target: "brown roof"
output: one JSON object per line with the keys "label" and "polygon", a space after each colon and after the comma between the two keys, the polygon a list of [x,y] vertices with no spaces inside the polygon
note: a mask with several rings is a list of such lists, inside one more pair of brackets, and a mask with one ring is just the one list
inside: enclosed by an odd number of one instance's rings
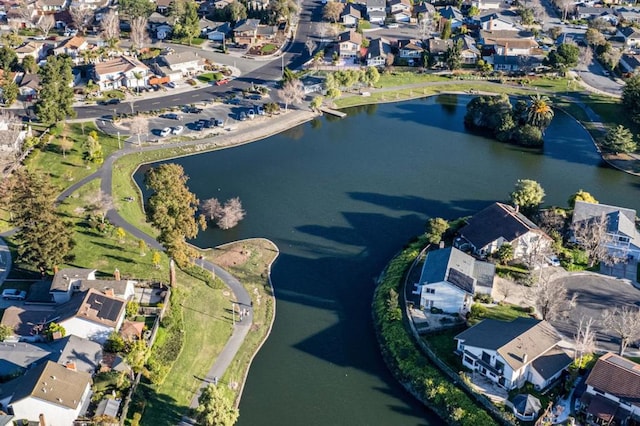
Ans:
{"label": "brown roof", "polygon": [[120,318],[124,313],[126,306],[126,301],[120,298],[108,296],[92,288],[88,290],[80,307],[76,312],[75,317],[99,323],[111,327],[116,327]]}
{"label": "brown roof", "polygon": [[142,335],[145,324],[144,322],[129,321],[125,321],[122,326],[120,332],[123,338],[127,339],[131,339],[135,338],[139,339]]}
{"label": "brown roof", "polygon": [[138,60],[131,57],[121,56],[111,60],[95,64],[95,70],[98,75],[103,75],[117,73],[122,73],[138,68],[148,69],[148,67],[144,64]]}
{"label": "brown roof", "polygon": [[24,44],[15,49],[16,54],[17,53],[32,53],[37,51],[42,48],[42,44],[37,43],[33,42],[28,42]]}
{"label": "brown roof", "polygon": [[588,377],[586,383],[597,390],[608,393],[637,406],[640,406],[640,364],[631,361],[612,353],[608,353],[599,358]]}
{"label": "brown roof", "polygon": [[22,376],[2,385],[0,392],[0,397],[11,396],[11,403],[31,397],[46,401],[55,405],[77,410],[87,386],[91,383],[90,373],[74,371],[54,362],[48,361],[47,362],[30,369]]}
{"label": "brown roof", "polygon": [[347,41],[360,45],[362,44],[362,38],[361,34],[360,34],[355,31],[348,31],[341,34],[340,35],[340,42],[347,42]]}
{"label": "brown roof", "polygon": [[75,36],[68,39],[62,43],[59,47],[64,47],[68,49],[78,49],[85,43],[85,39],[83,37],[79,36]]}

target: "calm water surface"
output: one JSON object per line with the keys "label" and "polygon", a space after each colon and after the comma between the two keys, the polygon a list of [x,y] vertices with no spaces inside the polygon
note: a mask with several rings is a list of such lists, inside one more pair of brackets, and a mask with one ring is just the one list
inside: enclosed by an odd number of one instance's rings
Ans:
{"label": "calm water surface", "polygon": [[224,232],[212,229],[202,232],[195,243],[203,248],[242,238],[267,237],[278,245],[282,253],[272,271],[277,301],[277,316],[273,331],[251,368],[240,407],[240,425],[441,425],[434,415],[412,400],[392,379],[380,357],[372,329],[370,306],[375,277],[406,241],[422,231],[427,217],[454,218],[472,213],[497,200],[506,200],[517,178],[530,178],[539,181],[547,192],[545,203],[565,206],[567,198],[580,188],[590,192],[601,202],[638,209],[638,179],[603,166],[585,130],[559,111],[547,132],[544,152],[531,152],[467,133],[462,125],[467,97],[442,96],[423,100],[349,110],[349,117],[341,120],[323,118],[253,144],[177,160],[190,177],[189,186],[201,199],[240,197],[248,215],[237,228]]}

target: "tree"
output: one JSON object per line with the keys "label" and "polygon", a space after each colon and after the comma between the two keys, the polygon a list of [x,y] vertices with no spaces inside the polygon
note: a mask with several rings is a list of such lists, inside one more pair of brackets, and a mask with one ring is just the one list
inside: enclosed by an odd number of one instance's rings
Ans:
{"label": "tree", "polygon": [[36,62],[34,57],[30,55],[27,56],[26,55],[22,61],[21,67],[22,69],[25,73],[35,73],[38,69],[38,65]]}
{"label": "tree", "polygon": [[627,306],[622,306],[607,310],[603,314],[602,321],[604,328],[616,334],[620,338],[619,355],[623,356],[625,351],[629,344],[640,337],[640,308],[631,308]]}
{"label": "tree", "polygon": [[324,98],[323,96],[317,96],[313,98],[310,104],[310,107],[315,111],[319,110],[322,105]]}
{"label": "tree", "polygon": [[125,358],[127,362],[132,368],[136,372],[140,372],[143,368],[146,362],[149,355],[149,349],[146,344],[145,340],[135,340],[128,344],[127,350],[128,352]]}
{"label": "tree", "polygon": [[532,213],[536,211],[542,202],[545,195],[545,192],[539,183],[533,180],[525,179],[520,179],[516,182],[514,191],[510,195],[511,202],[514,206],[518,206],[523,212]]}
{"label": "tree", "polygon": [[61,336],[59,337],[63,337],[66,335],[66,331],[64,327],[61,325],[55,322],[50,322],[47,328],[45,333],[47,337],[49,340],[53,340],[56,333],[57,333]]}
{"label": "tree", "polygon": [[572,226],[572,230],[573,236],[578,245],[587,252],[589,259],[589,267],[594,266],[596,262],[604,260],[608,254],[608,250],[606,244],[609,238],[607,233],[608,225],[608,219],[604,214],[587,220],[576,222]]}
{"label": "tree", "polygon": [[213,384],[209,384],[203,390],[198,399],[199,404],[196,408],[195,413],[195,418],[200,425],[205,426],[230,426],[234,425],[238,418],[239,414],[238,410],[233,406],[233,402],[225,396],[221,389]]}
{"label": "tree", "polygon": [[568,205],[572,210],[575,206],[576,201],[581,201],[596,204],[600,203],[589,193],[581,189],[573,194],[568,200]]}
{"label": "tree", "polygon": [[100,190],[89,193],[85,198],[85,201],[87,204],[90,211],[97,213],[100,217],[100,221],[104,224],[106,219],[107,212],[114,207],[113,199],[111,195],[101,190]]}
{"label": "tree", "polygon": [[1,342],[14,335],[14,331],[13,331],[12,327],[9,326],[4,324],[0,324],[0,342]]}
{"label": "tree", "polygon": [[175,12],[172,12],[176,20],[173,31],[176,37],[178,37],[186,39],[190,45],[193,39],[200,34],[198,11],[198,5],[192,0],[178,0],[174,9]]}
{"label": "tree", "polygon": [[[632,120],[637,123],[640,123],[640,75],[634,75],[626,80],[623,88],[622,97],[622,103],[626,110],[630,115]],[[0,53],[0,62],[2,62],[1,57]],[[2,49],[0,49],[1,54]]]}
{"label": "tree", "polygon": [[18,85],[12,80],[4,80],[0,86],[2,89],[2,96],[4,103],[4,107],[10,107],[17,99],[19,91]]}
{"label": "tree", "polygon": [[567,289],[562,283],[548,281],[548,278],[541,277],[536,284],[531,287],[533,294],[534,303],[536,308],[543,320],[550,321],[569,316],[571,310],[575,304],[576,295],[571,299],[567,299]]}
{"label": "tree", "polygon": [[530,102],[527,111],[527,123],[543,131],[548,127],[554,117],[554,113],[551,107],[550,100],[547,96],[537,94],[530,97]]}
{"label": "tree", "polygon": [[211,198],[203,201],[200,205],[200,210],[208,220],[213,221],[219,216],[222,209],[222,205],[220,203],[216,198]]}
{"label": "tree", "polygon": [[42,17],[38,22],[37,26],[40,30],[45,38],[48,37],[50,30],[54,27],[55,23],[54,15],[48,14],[43,16]]}
{"label": "tree", "polygon": [[145,256],[146,254],[147,246],[146,242],[142,239],[139,239],[138,242],[138,246],[139,252],[141,256]]}
{"label": "tree", "polygon": [[0,35],[0,43],[7,47],[14,49],[21,45],[24,42],[21,36],[14,32],[7,32]]}
{"label": "tree", "polygon": [[132,300],[132,301],[127,302],[125,310],[126,316],[128,318],[133,318],[137,316],[140,309],[140,304],[136,301]]}
{"label": "tree", "polygon": [[577,45],[569,43],[562,43],[557,49],[550,52],[547,59],[547,63],[554,68],[565,70],[576,66],[578,62],[580,51]]}
{"label": "tree", "polygon": [[0,47],[0,68],[4,70],[10,70],[15,69],[18,63],[18,57],[15,51],[9,46],[5,45],[6,46]]}
{"label": "tree", "polygon": [[609,150],[617,153],[621,152],[626,153],[635,151],[637,148],[637,144],[634,139],[633,133],[628,129],[622,125],[619,125],[609,130],[603,141],[603,145]]}
{"label": "tree", "polygon": [[152,255],[152,263],[156,269],[159,269],[160,268],[161,256],[160,252],[158,251],[154,251]]}
{"label": "tree", "polygon": [[150,169],[145,176],[145,183],[152,193],[148,202],[147,216],[149,220],[160,232],[158,240],[166,249],[168,255],[173,258],[180,265],[186,265],[191,257],[191,251],[186,244],[186,238],[195,238],[198,232],[198,226],[195,217],[198,205],[198,200],[194,194],[189,191],[186,185],[188,178],[180,165],[168,163]]}
{"label": "tree", "polygon": [[225,230],[234,227],[243,219],[245,215],[245,211],[242,207],[241,200],[237,197],[231,199],[226,201],[220,212],[219,216],[217,219],[216,223],[219,228]]}
{"label": "tree", "polygon": [[97,133],[93,130],[87,137],[83,145],[83,158],[85,161],[94,163],[100,165],[104,161],[102,147],[98,139]]}
{"label": "tree", "polygon": [[148,31],[147,33],[148,22],[146,16],[137,16],[131,20],[131,31],[129,35],[132,46],[134,50],[140,50],[145,44],[149,42]]}
{"label": "tree", "polygon": [[63,157],[64,158],[66,158],[66,153],[70,151],[73,147],[73,140],[69,138],[68,138],[66,134],[65,134],[61,136],[63,137],[60,141],[60,150],[62,151]]}
{"label": "tree", "polygon": [[73,7],[73,6],[68,9],[71,16],[74,24],[78,30],[84,34],[87,28],[91,22],[94,18],[94,12],[91,8],[79,7]]}
{"label": "tree", "polygon": [[426,231],[427,241],[432,244],[437,244],[441,241],[444,234],[449,228],[449,223],[445,219],[438,217],[434,218],[430,218],[427,222]]}
{"label": "tree", "polygon": [[151,2],[147,0],[119,0],[119,10],[129,16],[129,18],[133,18],[142,16],[148,18],[155,10],[155,3]]}
{"label": "tree", "polygon": [[589,45],[594,46],[599,46],[605,44],[606,40],[605,36],[597,29],[595,28],[588,28],[585,34],[585,37]]}
{"label": "tree", "polygon": [[471,6],[471,7],[468,11],[468,16],[470,17],[474,17],[479,15],[480,14],[480,10],[479,8],[475,6]]}
{"label": "tree", "polygon": [[268,8],[272,11],[272,16],[270,22],[276,23],[283,19],[288,22],[290,21],[290,17],[297,11],[297,5],[295,1],[291,0],[269,0]]}
{"label": "tree", "polygon": [[139,146],[141,145],[141,135],[148,134],[149,132],[149,123],[148,119],[142,116],[136,116],[131,120],[130,129],[131,134],[137,137],[137,141]]}
{"label": "tree", "polygon": [[285,83],[282,89],[278,90],[277,94],[280,99],[284,102],[285,106],[285,112],[288,108],[289,104],[294,104],[298,103],[302,101],[304,97],[304,90],[303,85],[301,81],[297,79],[293,80]]}
{"label": "tree", "polygon": [[533,9],[524,7],[519,7],[517,11],[517,12],[521,19],[521,23],[524,25],[530,25],[534,24],[535,20],[534,12]]}
{"label": "tree", "polygon": [[374,86],[379,80],[380,78],[380,74],[377,68],[375,67],[367,67],[366,72],[365,70],[367,80],[368,80],[370,86]]}
{"label": "tree", "polygon": [[73,65],[70,57],[62,55],[48,57],[46,64],[41,68],[39,72],[41,79],[41,88],[38,101],[35,105],[35,110],[39,120],[48,125],[50,125],[64,120],[68,117],[75,117],[76,113],[73,108],[74,94],[71,86],[73,79],[71,70]]}
{"label": "tree", "polygon": [[506,243],[501,245],[496,254],[498,259],[499,259],[500,263],[505,264],[506,264],[512,260],[514,255],[514,250],[512,245],[508,243]]}
{"label": "tree", "polygon": [[47,270],[62,263],[73,248],[72,231],[73,227],[64,221],[56,211],[55,200],[58,191],[46,176],[28,173],[24,168],[15,172],[11,177],[3,182],[1,197],[5,208],[11,212],[11,224],[19,229],[15,235],[15,242],[20,261],[43,271]]}
{"label": "tree", "polygon": [[323,18],[334,23],[335,23],[339,20],[342,13],[344,9],[344,4],[340,2],[336,1],[327,1],[323,9]]}
{"label": "tree", "polygon": [[126,236],[126,232],[123,227],[118,227],[116,230],[116,236],[119,242],[122,243],[124,242]]}
{"label": "tree", "polygon": [[309,56],[311,56],[314,54],[313,53],[317,47],[317,43],[313,40],[310,38],[308,38],[305,43],[305,46],[308,52]]}
{"label": "tree", "polygon": [[574,361],[577,361],[577,366],[582,366],[583,356],[591,354],[596,350],[595,340],[594,319],[590,316],[588,320],[583,317],[581,317],[577,327],[576,333],[574,336]]}
{"label": "tree", "polygon": [[449,39],[451,36],[452,31],[451,26],[451,21],[447,19],[448,20],[444,20],[444,21],[441,32],[441,39],[444,40]]}
{"label": "tree", "polygon": [[451,46],[446,49],[444,56],[444,62],[450,70],[460,69],[462,61],[461,50],[462,44],[462,40],[458,40],[451,45]]}
{"label": "tree", "polygon": [[100,23],[101,35],[102,39],[110,45],[115,46],[120,38],[120,21],[119,17],[114,10],[110,9],[103,17]]}
{"label": "tree", "polygon": [[247,10],[245,5],[242,2],[236,1],[231,3],[224,7],[225,13],[229,21],[236,22],[247,18]]}

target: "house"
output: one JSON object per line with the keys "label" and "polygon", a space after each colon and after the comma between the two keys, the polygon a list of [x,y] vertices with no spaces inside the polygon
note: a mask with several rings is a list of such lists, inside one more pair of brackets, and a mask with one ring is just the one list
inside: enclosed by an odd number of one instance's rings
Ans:
{"label": "house", "polygon": [[503,244],[508,243],[513,247],[514,258],[520,258],[538,253],[544,248],[549,246],[552,240],[530,220],[520,213],[518,209],[505,204],[496,202],[472,216],[467,223],[459,232],[460,236],[456,241],[456,246],[461,249],[470,248],[476,255],[487,256],[498,250]]}
{"label": "house", "polygon": [[14,4],[6,12],[5,17],[7,24],[10,28],[25,29],[35,28],[36,23],[38,20],[38,11],[31,5],[27,6],[26,10],[18,4]]}
{"label": "house", "polygon": [[126,301],[112,295],[108,295],[91,288],[86,293],[80,305],[75,309],[57,321],[66,330],[67,334],[71,334],[103,344],[111,333],[119,330],[125,316]]}
{"label": "house", "polygon": [[391,45],[388,40],[382,38],[378,38],[370,41],[366,56],[366,66],[374,66],[376,67],[385,66],[388,57],[391,52]]}
{"label": "house", "polygon": [[27,131],[22,129],[22,124],[13,122],[7,119],[0,119],[0,153],[18,154],[27,135]]}
{"label": "house", "polygon": [[278,27],[274,25],[258,25],[256,32],[256,42],[264,41],[268,41],[273,40],[278,32]]}
{"label": "house", "polygon": [[614,13],[618,16],[618,22],[631,23],[640,23],[640,9],[621,7],[623,8],[616,8]]}
{"label": "house", "polygon": [[216,22],[215,25],[208,29],[205,35],[209,40],[221,42],[225,42],[231,32],[231,27],[230,23],[226,22]]}
{"label": "house", "polygon": [[451,39],[442,40],[442,39],[433,37],[435,38],[430,38],[427,42],[427,49],[431,57],[434,61],[434,65],[439,66],[443,66],[443,59],[444,55],[449,48],[453,46],[453,40]]}
{"label": "house", "polygon": [[[119,412],[121,400],[113,398],[103,398],[99,403],[96,409],[95,414],[96,417],[105,416],[113,418],[117,418]],[[115,424],[119,424],[117,421]]]}
{"label": "house", "polygon": [[490,59],[495,71],[508,72],[527,71],[532,70],[543,63],[539,58],[532,56],[510,56],[494,54]]}
{"label": "house", "polygon": [[398,40],[398,58],[407,62],[408,65],[411,66],[415,65],[421,62],[424,50],[423,44],[420,40],[414,39],[405,39],[401,40]]}
{"label": "house", "polygon": [[412,8],[410,0],[388,0],[388,10],[390,14],[393,18],[395,22],[409,22],[411,18],[412,14]]}
{"label": "house", "polygon": [[105,9],[109,6],[111,0],[71,0],[70,8],[88,9],[96,11],[95,20],[99,22],[102,20],[102,17],[106,11]]}
{"label": "house", "polygon": [[607,353],[598,359],[586,380],[587,387],[580,401],[582,409],[585,413],[590,424],[601,424],[605,425],[614,424],[636,424],[640,418],[640,364],[634,362],[613,353]]}
{"label": "house", "polygon": [[355,58],[359,55],[360,47],[362,43],[362,36],[355,31],[351,30],[346,32],[341,33],[339,37],[339,56],[342,58]]}
{"label": "house", "polygon": [[514,30],[518,29],[518,25],[512,20],[507,18],[500,14],[494,12],[482,15],[474,19],[474,23],[476,23],[479,29],[488,31],[505,30]]}
{"label": "house", "polygon": [[153,12],[147,20],[150,34],[155,34],[155,37],[160,40],[164,40],[172,33],[175,22],[175,18],[171,16],[166,16],[158,12]]}
{"label": "house", "polygon": [[509,1],[497,0],[472,0],[471,5],[481,10],[492,9],[499,9],[502,7],[503,3],[509,4],[510,2]]}
{"label": "house", "polygon": [[606,245],[610,254],[623,259],[640,259],[640,235],[635,226],[636,216],[636,210],[602,204],[597,204],[580,201],[576,201],[572,218],[572,228],[580,226],[589,226],[596,223],[601,220],[606,221],[606,235],[602,243]]}
{"label": "house", "polygon": [[435,15],[436,11],[435,7],[433,4],[423,1],[413,6],[413,11],[414,17],[420,20],[424,18],[431,17]]}
{"label": "house", "polygon": [[536,389],[543,389],[553,383],[571,363],[572,359],[557,345],[562,341],[555,328],[545,321],[531,318],[518,318],[510,322],[486,319],[456,336],[457,348],[456,352],[461,356],[463,365],[484,376],[498,385],[508,390],[522,387],[527,382],[533,384]]}
{"label": "house", "polygon": [[462,34],[454,37],[454,42],[456,43],[461,42],[461,55],[462,63],[467,64],[476,64],[481,55],[480,50],[476,47],[476,43],[474,39],[467,35]]}
{"label": "house", "polygon": [[575,18],[581,20],[589,20],[602,19],[608,22],[613,25],[618,25],[618,17],[615,9],[613,8],[598,7],[582,6],[578,6],[576,9]]}
{"label": "house", "polygon": [[366,0],[366,12],[369,22],[379,24],[383,24],[386,18],[386,0]]}
{"label": "house", "polygon": [[507,30],[488,31],[480,30],[480,41],[484,48],[493,51],[496,55],[513,56],[531,56],[539,47],[538,43],[536,42],[532,33],[527,31]]}
{"label": "house", "polygon": [[62,42],[60,45],[53,49],[55,55],[65,54],[71,57],[76,65],[80,62],[81,56],[81,52],[88,48],[88,43],[83,37],[79,36],[74,36]]}
{"label": "house", "polygon": [[156,11],[161,14],[165,15],[169,13],[170,7],[173,0],[155,0],[156,7]]}
{"label": "house", "polygon": [[[451,29],[454,30],[461,28],[465,21],[463,15],[459,9],[455,7],[451,6],[446,6],[440,10],[441,22],[444,20],[449,20],[451,24]],[[440,27],[442,29],[442,22]]]}
{"label": "house", "polygon": [[356,27],[360,19],[362,19],[362,14],[359,6],[353,3],[347,3],[343,10],[341,14],[341,21],[343,25],[350,27]]}
{"label": "house", "polygon": [[43,44],[31,41],[25,43],[18,47],[14,50],[18,58],[21,62],[27,56],[31,56],[38,62],[42,55],[43,49]]}
{"label": "house", "polygon": [[55,362],[75,371],[84,372],[88,373],[93,376],[99,370],[103,356],[102,345],[96,342],[70,334],[45,345],[41,345],[52,352],[49,356],[49,360]]}
{"label": "house", "polygon": [[236,24],[233,29],[233,35],[235,43],[239,45],[249,46],[253,45],[256,41],[257,37],[257,32],[260,21],[257,19],[243,19]]}
{"label": "house", "polygon": [[93,65],[93,70],[94,82],[99,85],[100,90],[105,90],[116,89],[120,87],[143,87],[148,85],[148,80],[150,76],[150,71],[148,67],[137,59],[132,57],[120,56],[113,59]]}
{"label": "house", "polygon": [[36,3],[36,7],[43,12],[55,12],[64,10],[68,8],[69,4],[69,0],[38,0]]}
{"label": "house", "polygon": [[73,424],[77,418],[85,413],[90,402],[91,390],[91,377],[88,373],[74,371],[54,362],[49,361],[29,370],[23,375],[0,386],[0,404],[3,410],[14,415],[17,419],[25,419],[38,423],[42,417],[46,425],[57,426],[65,426]]}
{"label": "house", "polygon": [[408,11],[398,10],[400,11],[393,12],[391,15],[392,20],[397,23],[409,23],[411,19],[411,13],[412,12]]}
{"label": "house", "polygon": [[420,305],[421,309],[439,308],[446,313],[467,313],[473,301],[473,297],[475,293],[491,294],[493,289],[493,283],[495,272],[495,266],[487,262],[479,261],[455,248],[451,247],[428,252],[422,270],[421,276],[418,285],[420,293]]}
{"label": "house", "polygon": [[95,274],[96,270],[77,268],[66,268],[60,270],[55,274],[50,286],[49,292],[53,301],[59,304],[68,302],[74,293],[87,291],[92,288],[105,293],[111,293],[116,297],[126,300],[131,299],[134,294],[135,280],[119,280],[119,272],[116,272],[116,280],[100,280],[96,279]]}
{"label": "house", "polygon": [[300,80],[303,86],[304,94],[306,95],[314,93],[318,93],[322,94],[324,92],[324,88],[326,79],[318,76],[307,75],[301,78]]}
{"label": "house", "polygon": [[634,74],[640,71],[640,54],[628,54],[626,53],[621,56],[621,58],[619,62],[619,66],[623,73],[630,74]]}
{"label": "house", "polygon": [[51,353],[46,347],[26,342],[0,342],[0,377],[6,380],[9,377],[22,375],[26,370],[39,362],[48,359]]}
{"label": "house", "polygon": [[633,27],[629,26],[630,27],[624,27],[618,30],[617,36],[623,37],[625,46],[629,48],[636,48],[640,46],[640,31]]}
{"label": "house", "polygon": [[180,80],[184,77],[189,77],[204,71],[205,60],[195,52],[191,51],[187,51],[185,52],[162,55],[157,59],[161,66],[161,74],[164,76],[169,76],[171,81],[175,81]]}

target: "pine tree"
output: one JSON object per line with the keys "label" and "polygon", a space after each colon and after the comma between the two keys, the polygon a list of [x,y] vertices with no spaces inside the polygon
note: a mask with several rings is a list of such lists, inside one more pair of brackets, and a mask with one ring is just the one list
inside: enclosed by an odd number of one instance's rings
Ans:
{"label": "pine tree", "polygon": [[64,120],[68,117],[75,117],[76,113],[72,106],[74,99],[73,90],[71,86],[73,80],[72,71],[72,62],[70,57],[62,55],[63,56],[52,56],[47,59],[47,63],[41,68],[39,73],[41,78],[41,89],[39,93],[39,99],[35,106],[36,114],[40,121],[47,125],[51,125]]}

